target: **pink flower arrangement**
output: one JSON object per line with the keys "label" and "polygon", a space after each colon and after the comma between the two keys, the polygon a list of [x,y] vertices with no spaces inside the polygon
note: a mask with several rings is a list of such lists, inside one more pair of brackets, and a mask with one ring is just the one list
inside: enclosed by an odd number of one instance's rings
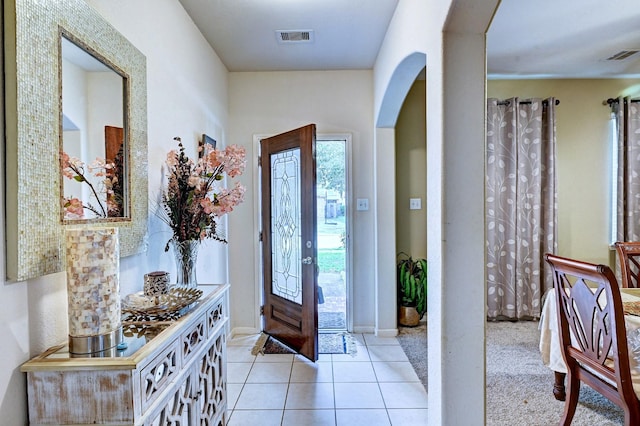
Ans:
{"label": "pink flower arrangement", "polygon": [[[231,178],[241,175],[245,167],[245,149],[236,145],[231,145],[222,150],[213,149],[207,144],[199,159],[195,162],[186,155],[180,138],[176,137],[179,149],[170,151],[167,156],[168,182],[167,187],[162,194],[162,208],[158,210],[158,217],[171,227],[173,233],[172,240],[179,242],[194,240],[200,241],[206,238],[227,242],[217,227],[216,219],[230,212],[244,200],[245,187],[238,182],[230,189],[217,187],[225,174]],[[169,248],[168,242],[165,251]]]}
{"label": "pink flower arrangement", "polygon": [[[71,157],[65,152],[61,150],[60,155],[61,168],[63,176],[68,179],[87,184],[91,191],[91,196],[94,201],[83,201],[79,198],[73,196],[67,197],[63,196],[62,200],[64,215],[65,219],[85,219],[85,210],[92,212],[96,217],[105,218],[112,215],[111,213],[118,206],[113,206],[113,186],[118,178],[112,173],[108,173],[115,168],[114,163],[106,163],[104,159],[97,158],[91,164],[87,165],[82,161],[75,157]],[[92,181],[95,178],[105,178],[99,180],[100,186],[97,190]],[[93,179],[88,175],[93,175]]]}

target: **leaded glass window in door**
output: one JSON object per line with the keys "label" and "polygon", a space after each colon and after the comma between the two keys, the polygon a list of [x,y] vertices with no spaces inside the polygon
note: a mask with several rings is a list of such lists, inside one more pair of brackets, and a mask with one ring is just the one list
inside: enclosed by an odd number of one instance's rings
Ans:
{"label": "leaded glass window in door", "polygon": [[271,214],[272,284],[271,293],[298,304],[302,305],[301,248],[301,209],[300,202],[301,198],[300,157],[300,148],[281,152],[271,156]]}

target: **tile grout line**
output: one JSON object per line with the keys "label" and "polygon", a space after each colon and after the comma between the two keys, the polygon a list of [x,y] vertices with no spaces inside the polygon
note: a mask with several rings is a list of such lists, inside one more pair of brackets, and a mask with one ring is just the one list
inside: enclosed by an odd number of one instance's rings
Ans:
{"label": "tile grout line", "polygon": [[255,363],[257,358],[257,355],[253,355],[253,359],[251,362],[251,366],[243,382],[239,392],[238,391],[238,396],[234,404],[234,408],[231,411],[229,418],[231,418],[236,409],[237,404],[239,401],[243,391],[244,390],[247,383],[247,381]]}
{"label": "tile grout line", "polygon": [[[363,340],[365,343],[367,350],[367,351],[373,372],[376,379],[376,384],[380,393],[380,396],[382,400],[384,407],[385,412],[387,416],[387,420],[389,421],[389,425],[393,425],[392,424],[390,416],[384,396],[381,389],[380,384],[377,373],[376,372],[373,366],[373,361],[371,357],[371,353],[369,350],[369,345],[366,339],[363,334]],[[373,345],[371,346],[375,346],[377,345]]]}
{"label": "tile grout line", "polygon": [[337,414],[337,402],[335,386],[335,376],[334,365],[333,354],[331,354],[331,375],[332,383],[333,399],[334,421],[335,425],[339,424],[338,423]]}
{"label": "tile grout line", "polygon": [[[383,404],[385,408],[385,412],[390,425],[392,425],[391,419],[388,407],[384,397],[378,376],[378,375],[373,365],[373,360],[371,360],[371,357],[369,352],[369,356],[372,370],[376,379],[376,383],[382,399]],[[368,349],[368,344],[367,346],[367,351]]]}
{"label": "tile grout line", "polygon": [[291,383],[293,368],[293,366],[295,362],[295,354],[292,358],[287,385],[287,392],[286,392],[282,411],[281,422],[280,421],[281,426],[284,424],[284,419],[286,410],[287,402],[289,395]]}

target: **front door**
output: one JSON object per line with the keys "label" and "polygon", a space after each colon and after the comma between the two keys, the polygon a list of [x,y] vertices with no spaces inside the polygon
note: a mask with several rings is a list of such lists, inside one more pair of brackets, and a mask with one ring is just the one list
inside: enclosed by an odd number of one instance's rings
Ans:
{"label": "front door", "polygon": [[262,227],[264,332],[277,339],[307,358],[315,362],[318,358],[318,296],[316,266],[317,255],[316,232],[317,219],[316,208],[315,125],[311,124],[279,135],[260,140],[261,168]]}

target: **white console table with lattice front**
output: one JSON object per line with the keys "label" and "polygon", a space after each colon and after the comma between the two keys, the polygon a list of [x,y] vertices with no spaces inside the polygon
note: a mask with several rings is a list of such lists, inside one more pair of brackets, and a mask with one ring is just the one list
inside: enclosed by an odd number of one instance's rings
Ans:
{"label": "white console table with lattice front", "polygon": [[226,339],[229,328],[229,312],[228,285],[198,286],[205,294],[178,320],[142,326],[131,335],[125,334],[126,350],[113,349],[87,357],[77,357],[69,354],[67,344],[53,347],[22,365],[21,370],[27,373],[29,417],[31,425],[103,424],[118,425],[189,425],[224,426],[227,401],[226,368]]}

